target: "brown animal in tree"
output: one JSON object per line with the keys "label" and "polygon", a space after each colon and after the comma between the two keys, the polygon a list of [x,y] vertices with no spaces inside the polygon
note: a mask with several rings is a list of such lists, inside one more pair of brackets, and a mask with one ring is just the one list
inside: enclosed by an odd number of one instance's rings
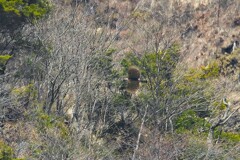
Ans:
{"label": "brown animal in tree", "polygon": [[138,68],[135,66],[131,66],[130,68],[129,66],[128,73],[128,78],[125,78],[124,81],[127,81],[126,91],[133,94],[140,88],[140,83],[147,83],[147,81],[145,80],[141,80],[140,77],[141,76],[139,68]]}

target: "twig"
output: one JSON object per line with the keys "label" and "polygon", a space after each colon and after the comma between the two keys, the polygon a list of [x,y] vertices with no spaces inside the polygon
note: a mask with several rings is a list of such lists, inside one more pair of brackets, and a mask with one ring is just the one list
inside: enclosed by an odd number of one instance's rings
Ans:
{"label": "twig", "polygon": [[141,135],[145,120],[145,117],[147,113],[148,106],[147,104],[144,115],[142,118],[142,121],[138,136],[138,137],[135,149],[133,154],[132,159],[133,160],[135,159],[136,153],[139,147],[139,144]]}

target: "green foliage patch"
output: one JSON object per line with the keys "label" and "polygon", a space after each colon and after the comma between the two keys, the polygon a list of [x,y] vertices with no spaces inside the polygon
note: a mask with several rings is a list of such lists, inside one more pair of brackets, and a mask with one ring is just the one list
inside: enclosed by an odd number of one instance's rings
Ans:
{"label": "green foliage patch", "polygon": [[39,130],[39,132],[46,133],[50,134],[49,130],[55,130],[58,136],[65,139],[69,138],[69,130],[65,124],[64,125],[63,118],[59,118],[55,116],[51,115],[49,115],[43,111],[42,110],[38,110],[35,118],[36,118],[37,125]]}
{"label": "green foliage patch", "polygon": [[5,65],[7,61],[11,58],[12,58],[12,56],[7,54],[5,55],[0,55],[0,65],[3,64],[1,65]]}
{"label": "green foliage patch", "polygon": [[12,56],[7,54],[8,55],[0,55],[0,76],[2,73],[3,75],[6,68],[6,64],[9,59],[13,57]]}
{"label": "green foliage patch", "polygon": [[116,70],[114,70],[113,58],[112,58],[114,53],[116,52],[116,49],[112,48],[110,48],[105,51],[106,52],[100,53],[96,53],[96,55],[94,55],[89,63],[90,63],[90,67],[94,72],[98,71],[97,72],[100,76],[104,76],[106,80],[111,80],[117,76],[117,74]]}
{"label": "green foliage patch", "polygon": [[225,132],[223,132],[220,136],[221,139],[226,140],[232,142],[238,142],[236,143],[240,142],[240,133]]}
{"label": "green foliage patch", "polygon": [[166,50],[160,51],[157,53],[145,53],[145,54],[141,56],[137,56],[132,53],[127,53],[125,58],[120,62],[123,67],[121,74],[124,75],[128,72],[127,71],[130,66],[135,66],[139,67],[141,74],[143,78],[148,80],[148,84],[153,86],[156,85],[157,80],[159,80],[162,86],[163,87],[169,84],[165,82],[170,82],[172,77],[172,73],[174,70],[179,59],[179,47],[176,43],[170,47],[170,48]]}
{"label": "green foliage patch", "polygon": [[191,130],[192,131],[195,133],[199,132],[199,130],[206,131],[208,131],[208,129],[210,126],[210,125],[204,118],[200,118],[194,110],[190,109],[185,111],[175,120],[175,127],[177,132],[179,133],[183,133]]}
{"label": "green foliage patch", "polygon": [[237,143],[240,142],[240,133],[236,133],[232,132],[223,131],[219,128],[217,128],[214,133],[214,138],[217,139],[218,139],[223,142],[227,142],[231,144],[233,143]]}
{"label": "green foliage patch", "polygon": [[215,61],[212,62],[206,66],[201,66],[201,67],[196,69],[196,68],[189,69],[191,70],[185,75],[185,79],[190,82],[193,82],[200,79],[204,80],[205,79],[217,78],[220,74],[220,69],[219,64]]}
{"label": "green foliage patch", "polygon": [[0,30],[4,31],[6,33],[13,33],[18,30],[21,30],[24,25],[29,23],[35,23],[35,21],[46,16],[50,12],[52,8],[51,3],[47,0],[36,0],[32,1],[28,0],[0,0],[0,20],[1,18],[0,25]]}
{"label": "green foliage patch", "polygon": [[151,14],[150,13],[146,11],[136,10],[137,11],[133,11],[132,14],[131,14],[134,19],[138,19],[144,21],[150,18]]}
{"label": "green foliage patch", "polygon": [[0,160],[22,160],[24,159],[14,158],[14,152],[12,148],[4,143],[5,142],[0,141]]}
{"label": "green foliage patch", "polygon": [[15,88],[12,90],[12,94],[19,96],[24,96],[29,94],[33,92],[34,90],[34,85],[32,84],[28,84],[28,85],[17,88]]}
{"label": "green foliage patch", "polygon": [[0,0],[0,6],[3,10],[5,12],[12,12],[18,16],[24,16],[30,18],[40,18],[42,17],[49,12],[51,7],[49,1],[47,0],[36,0],[35,2],[31,2],[22,0]]}

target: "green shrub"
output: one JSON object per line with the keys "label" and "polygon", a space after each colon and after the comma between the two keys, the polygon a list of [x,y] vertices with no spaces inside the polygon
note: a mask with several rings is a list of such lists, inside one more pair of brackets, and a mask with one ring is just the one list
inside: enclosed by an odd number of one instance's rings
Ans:
{"label": "green shrub", "polygon": [[12,56],[7,54],[5,55],[0,55],[0,65],[3,64],[1,65],[5,65],[7,61],[11,58],[12,58]]}
{"label": "green shrub", "polygon": [[215,130],[214,136],[215,138],[219,138],[220,141],[231,143],[236,143],[240,142],[240,134],[238,133],[229,132],[225,131],[221,131],[221,129],[219,128]]}
{"label": "green shrub", "polygon": [[203,73],[201,74],[201,78],[204,79],[218,77],[220,72],[220,68],[218,63],[214,61],[215,62],[213,62],[206,66],[201,67],[201,69]]}
{"label": "green shrub", "polygon": [[217,108],[216,112],[217,110],[217,114],[220,110],[225,110],[227,106],[226,107],[226,103],[225,105],[221,100],[221,102],[217,101],[213,103],[213,107]]}
{"label": "green shrub", "polygon": [[178,133],[186,132],[188,131],[199,132],[197,131],[201,130],[206,132],[210,126],[210,125],[204,118],[200,118],[194,110],[190,109],[185,111],[176,119],[174,125],[175,123],[175,128]]}
{"label": "green shrub", "polygon": [[132,17],[135,19],[143,20],[144,21],[150,18],[150,13],[146,11],[137,10],[132,12]]}
{"label": "green shrub", "polygon": [[185,79],[190,82],[192,82],[202,79],[202,80],[206,79],[215,78],[219,76],[220,70],[219,64],[215,61],[211,63],[206,66],[200,66],[202,67],[195,69],[197,68],[194,68],[190,69],[186,75],[185,74]]}
{"label": "green shrub", "polygon": [[12,90],[12,94],[16,95],[17,96],[24,96],[29,95],[29,94],[34,92],[34,85],[30,83],[29,85],[28,83],[28,85],[17,88],[15,88]]}
{"label": "green shrub", "polygon": [[22,103],[21,105],[21,107],[23,103],[29,105],[24,107],[26,107],[35,106],[33,105],[37,104],[37,91],[33,83],[31,83],[29,84],[24,86],[18,87],[13,88],[11,92],[11,96],[15,97],[16,103]]}
{"label": "green shrub", "polygon": [[38,128],[42,131],[45,131],[46,129],[54,127],[53,120],[54,118],[49,115],[43,111],[41,110],[40,109],[37,113],[36,118],[38,124]]}
{"label": "green shrub", "polygon": [[0,76],[2,73],[3,75],[6,68],[6,65],[7,61],[13,56],[6,54],[8,55],[0,55]]}
{"label": "green shrub", "polygon": [[220,136],[221,139],[224,139],[231,142],[238,142],[236,143],[240,142],[240,134],[238,133],[227,132],[223,132]]}
{"label": "green shrub", "polygon": [[47,0],[37,0],[33,2],[26,2],[22,0],[0,0],[0,6],[4,12],[11,12],[15,14],[20,17],[20,16],[24,16],[30,18],[40,18],[47,14],[50,10],[51,7],[49,1]]}
{"label": "green shrub", "polygon": [[0,141],[0,160],[22,160],[24,159],[14,158],[14,153],[12,148],[4,143],[5,142]]}
{"label": "green shrub", "polygon": [[179,57],[179,46],[175,44],[170,47],[170,48],[166,50],[160,51],[157,53],[146,53],[140,57],[135,55],[132,53],[127,53],[125,57],[121,62],[121,64],[123,68],[122,72],[119,74],[124,75],[129,72],[127,72],[127,71],[130,66],[136,66],[140,68],[141,74],[143,78],[148,80],[148,85],[150,88],[150,84],[152,89],[156,87],[153,86],[157,85],[157,79],[161,81],[161,87],[165,87],[165,86],[170,84],[171,83],[172,73],[174,70],[178,61]]}
{"label": "green shrub", "polygon": [[34,23],[36,19],[37,20],[44,17],[45,16],[49,13],[52,7],[49,1],[47,0],[36,0],[32,1],[18,0],[0,0],[0,18],[1,20],[0,25],[1,29],[0,30],[7,31],[11,33],[17,30],[17,29],[21,29],[23,25],[29,23],[29,22]]}
{"label": "green shrub", "polygon": [[112,54],[116,52],[116,49],[112,48],[111,48],[107,49],[107,50],[105,54],[107,56],[112,56]]}
{"label": "green shrub", "polygon": [[50,130],[54,131],[58,131],[56,132],[57,134],[55,135],[61,137],[59,138],[68,139],[69,137],[69,130],[65,124],[64,123],[64,117],[57,117],[52,115],[48,115],[48,114],[41,110],[38,110],[37,113],[34,118],[35,118],[39,132],[51,134]]}
{"label": "green shrub", "polygon": [[90,62],[90,68],[94,71],[92,72],[97,72],[98,75],[103,76],[105,80],[113,80],[111,79],[116,78],[117,74],[116,70],[114,70],[113,66],[114,66],[112,57],[113,55],[116,51],[116,49],[112,48],[110,48],[103,53],[96,53],[92,58]]}

